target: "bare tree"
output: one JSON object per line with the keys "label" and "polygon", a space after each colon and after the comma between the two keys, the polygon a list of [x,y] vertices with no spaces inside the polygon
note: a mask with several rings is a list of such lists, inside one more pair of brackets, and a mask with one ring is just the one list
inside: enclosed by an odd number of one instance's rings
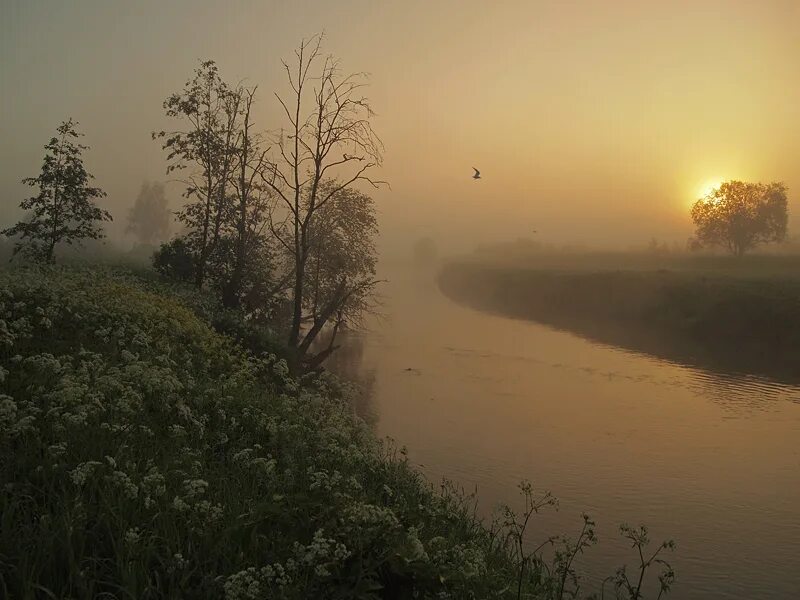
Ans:
{"label": "bare tree", "polygon": [[[323,37],[319,35],[302,42],[296,51],[294,65],[283,62],[291,93],[286,97],[276,94],[288,124],[277,137],[275,155],[264,178],[265,184],[274,192],[280,211],[276,210],[275,215],[283,213],[285,218],[271,228],[277,239],[290,254],[293,260],[292,312],[288,335],[288,345],[293,354],[293,368],[300,369],[308,347],[301,342],[301,328],[310,315],[304,315],[306,269],[311,251],[311,232],[315,215],[337,194],[359,183],[365,183],[376,188],[385,183],[372,178],[371,171],[382,164],[383,145],[370,124],[374,114],[367,99],[361,94],[367,80],[364,73],[343,74],[337,58],[322,55],[321,48]],[[333,315],[320,314],[327,324]],[[326,178],[334,182],[328,186],[321,185]]]}

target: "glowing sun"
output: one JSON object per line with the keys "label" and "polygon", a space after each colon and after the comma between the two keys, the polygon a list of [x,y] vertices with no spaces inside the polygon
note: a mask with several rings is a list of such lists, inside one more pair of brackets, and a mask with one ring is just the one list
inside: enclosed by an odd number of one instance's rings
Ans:
{"label": "glowing sun", "polygon": [[719,178],[714,179],[709,179],[702,182],[697,188],[696,193],[695,200],[700,198],[704,198],[721,186],[723,180]]}

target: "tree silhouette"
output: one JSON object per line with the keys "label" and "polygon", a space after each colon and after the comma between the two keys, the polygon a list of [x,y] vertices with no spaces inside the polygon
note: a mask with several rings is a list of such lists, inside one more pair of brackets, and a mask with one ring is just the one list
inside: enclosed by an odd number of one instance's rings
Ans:
{"label": "tree silhouette", "polygon": [[72,244],[86,238],[99,239],[105,237],[98,223],[112,220],[111,215],[94,204],[93,199],[107,196],[100,188],[92,187],[88,183],[94,177],[85,170],[81,154],[89,147],[77,143],[77,139],[83,136],[75,130],[77,123],[70,118],[58,127],[56,136],[45,146],[46,152],[41,171],[37,177],[23,179],[23,183],[40,189],[38,194],[21,202],[19,207],[31,212],[28,219],[2,231],[6,236],[19,238],[14,249],[14,255],[22,250],[35,260],[50,263],[55,261],[54,249],[61,242]]}
{"label": "tree silhouette", "polygon": [[[297,347],[307,369],[317,368],[336,348],[337,335],[343,327],[359,323],[363,315],[373,307],[373,289],[377,282],[376,273],[377,256],[374,241],[378,228],[373,199],[356,189],[345,188],[338,191],[317,212],[309,230],[309,250],[304,291],[304,310],[309,326]],[[331,324],[326,346],[311,356],[309,351],[326,324]],[[324,195],[338,183],[326,180],[320,183],[320,190]]]}
{"label": "tree silhouette", "polygon": [[691,216],[696,228],[696,236],[690,247],[711,246],[722,246],[738,257],[761,243],[782,241],[786,235],[788,218],[786,186],[781,183],[760,184],[737,181],[730,181],[724,183],[705,197],[696,201],[691,210]]}
{"label": "tree silhouette", "polygon": [[[343,74],[338,59],[321,54],[322,35],[302,42],[296,51],[294,64],[282,63],[291,91],[285,98],[277,94],[287,125],[277,136],[273,159],[268,166],[264,181],[275,195],[277,205],[273,215],[280,221],[271,228],[276,238],[292,257],[293,283],[291,295],[292,313],[287,342],[290,350],[292,369],[301,369],[309,335],[301,336],[303,325],[313,318],[307,311],[307,278],[306,269],[312,254],[312,231],[317,214],[339,193],[361,182],[376,187],[384,183],[371,178],[371,171],[382,163],[383,144],[372,129],[371,120],[374,115],[368,100],[361,93],[366,77],[363,73]],[[316,322],[309,331],[317,332],[322,328]],[[326,313],[321,316],[327,321],[334,317]]]}
{"label": "tree silhouette", "polygon": [[163,184],[157,182],[153,183],[144,182],[129,215],[126,231],[135,235],[139,242],[143,244],[153,244],[162,241],[168,237],[171,225],[172,215],[168,209]]}
{"label": "tree silhouette", "polygon": [[229,202],[228,185],[234,158],[232,147],[235,123],[238,113],[239,96],[221,80],[215,61],[203,61],[181,91],[170,95],[163,103],[166,115],[180,122],[180,130],[153,132],[153,139],[162,139],[162,147],[167,153],[168,166],[167,173],[184,172],[185,194],[188,201],[177,217],[188,229],[187,242],[195,257],[195,283],[201,289],[206,277],[207,264],[221,237],[223,223]]}

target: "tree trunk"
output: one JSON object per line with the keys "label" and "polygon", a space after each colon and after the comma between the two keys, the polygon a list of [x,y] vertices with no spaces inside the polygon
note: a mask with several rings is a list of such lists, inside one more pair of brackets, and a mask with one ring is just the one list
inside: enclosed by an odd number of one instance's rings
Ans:
{"label": "tree trunk", "polygon": [[245,269],[247,240],[247,211],[250,198],[250,184],[247,179],[247,167],[250,161],[251,146],[249,134],[250,120],[250,113],[253,95],[255,90],[244,99],[244,119],[241,137],[242,143],[239,161],[239,195],[238,218],[236,225],[236,242],[233,272],[228,284],[224,300],[227,307],[234,308],[239,306],[241,297]]}
{"label": "tree trunk", "polygon": [[48,251],[46,256],[46,260],[47,264],[55,264],[54,251],[55,243],[55,239],[53,236],[48,247]]}
{"label": "tree trunk", "polygon": [[48,249],[46,257],[47,264],[55,264],[54,248],[58,240],[57,234],[60,218],[61,220],[60,207],[60,201],[61,191],[60,187],[61,181],[63,148],[66,136],[62,133],[59,148],[59,156],[57,164],[56,178],[53,190],[53,201],[52,224]]}
{"label": "tree trunk", "polygon": [[205,275],[205,269],[209,253],[208,236],[210,224],[210,213],[212,202],[212,181],[210,173],[207,176],[207,186],[206,203],[203,226],[202,239],[197,266],[196,279],[196,284],[199,289],[203,287]]}
{"label": "tree trunk", "polygon": [[295,277],[293,293],[293,312],[291,325],[288,342],[289,350],[292,356],[294,364],[292,370],[296,370],[299,365],[298,346],[302,316],[302,302],[303,290],[304,268],[304,260],[299,256],[299,249],[296,254],[295,267]]}

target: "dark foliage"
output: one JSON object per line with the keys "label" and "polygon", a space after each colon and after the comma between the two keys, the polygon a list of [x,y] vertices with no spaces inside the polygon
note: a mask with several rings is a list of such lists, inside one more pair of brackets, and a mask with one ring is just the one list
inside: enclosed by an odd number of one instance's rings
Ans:
{"label": "dark foliage", "polygon": [[7,236],[18,239],[13,254],[23,251],[35,261],[51,263],[55,261],[55,248],[60,243],[73,244],[84,239],[99,239],[105,237],[99,223],[111,220],[111,215],[95,205],[94,200],[106,196],[102,189],[88,185],[92,178],[83,165],[82,154],[88,147],[76,142],[82,135],[75,130],[77,123],[70,119],[58,126],[57,133],[45,147],[46,153],[40,174],[36,177],[23,179],[26,185],[39,188],[39,193],[21,202],[20,207],[30,212],[27,219],[1,232]]}

